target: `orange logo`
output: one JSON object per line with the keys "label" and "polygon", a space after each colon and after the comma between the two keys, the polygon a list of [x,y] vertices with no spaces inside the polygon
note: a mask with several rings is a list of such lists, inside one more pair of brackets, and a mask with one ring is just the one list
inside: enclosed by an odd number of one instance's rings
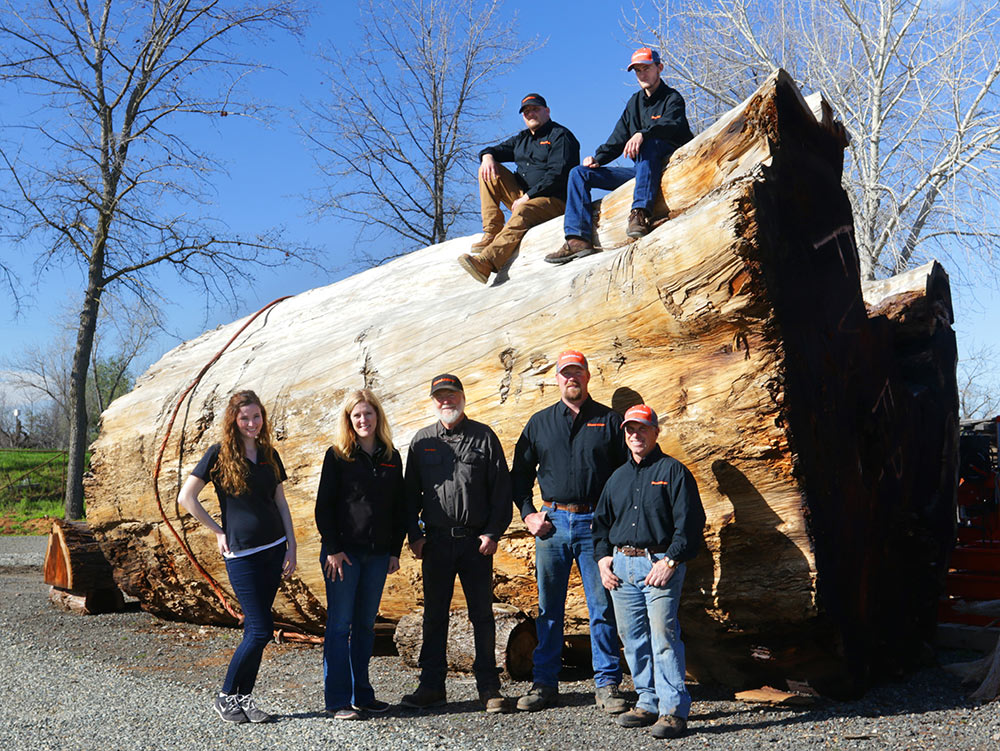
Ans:
{"label": "orange logo", "polygon": [[380,466],[392,468],[394,468],[398,465],[387,463],[380,463]]}
{"label": "orange logo", "polygon": [[660,119],[661,117],[661,115],[653,115],[652,114],[651,119]]}
{"label": "orange logo", "polygon": [[429,452],[434,452],[437,450],[434,448],[425,448],[422,450]]}
{"label": "orange logo", "polygon": [[542,145],[551,145],[551,142],[549,141],[540,141],[542,142],[538,142]]}
{"label": "orange logo", "polygon": [[587,423],[586,425],[589,427],[604,427],[606,423]]}
{"label": "orange logo", "polygon": [[667,481],[651,481],[651,485],[667,485],[670,483]]}

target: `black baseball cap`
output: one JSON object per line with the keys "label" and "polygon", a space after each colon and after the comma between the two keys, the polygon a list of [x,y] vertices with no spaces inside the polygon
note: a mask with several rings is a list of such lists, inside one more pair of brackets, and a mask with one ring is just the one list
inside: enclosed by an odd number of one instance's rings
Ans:
{"label": "black baseball cap", "polygon": [[462,392],[464,393],[464,388],[459,378],[452,374],[445,373],[434,377],[431,382],[430,389],[430,395],[439,390],[448,390]]}
{"label": "black baseball cap", "polygon": [[527,107],[532,106],[543,107],[547,107],[546,100],[540,94],[534,93],[528,93],[521,101],[519,112],[520,114]]}

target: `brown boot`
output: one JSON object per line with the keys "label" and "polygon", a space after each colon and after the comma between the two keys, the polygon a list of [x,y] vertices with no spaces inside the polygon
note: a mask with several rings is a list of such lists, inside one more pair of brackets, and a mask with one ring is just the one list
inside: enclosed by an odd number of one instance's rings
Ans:
{"label": "brown boot", "polygon": [[651,218],[649,213],[646,209],[636,208],[630,212],[626,233],[629,238],[639,238],[643,237],[649,233],[651,228]]}
{"label": "brown boot", "polygon": [[494,272],[493,266],[486,260],[478,256],[474,256],[469,254],[462,254],[458,259],[458,264],[474,278],[485,285],[489,281],[490,274]]}
{"label": "brown boot", "polygon": [[473,243],[470,247],[470,254],[479,254],[495,240],[497,233],[492,233],[484,232],[481,239]]}
{"label": "brown boot", "polygon": [[480,701],[487,713],[509,713],[512,709],[510,700],[502,695],[498,689],[485,689],[479,692]]}
{"label": "brown boot", "polygon": [[591,255],[597,252],[592,243],[589,239],[574,237],[569,237],[559,250],[545,256],[544,261],[555,264],[564,264],[576,259]]}
{"label": "brown boot", "polygon": [[651,729],[651,734],[655,737],[661,739],[669,739],[679,737],[685,733],[687,726],[686,719],[671,715],[661,715]]}

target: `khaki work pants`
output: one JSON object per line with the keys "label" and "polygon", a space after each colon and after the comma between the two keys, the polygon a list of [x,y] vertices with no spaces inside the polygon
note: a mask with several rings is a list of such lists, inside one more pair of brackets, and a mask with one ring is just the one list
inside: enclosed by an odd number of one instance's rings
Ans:
{"label": "khaki work pants", "polygon": [[508,168],[497,164],[497,180],[487,182],[480,175],[479,182],[483,228],[484,233],[497,235],[494,241],[481,252],[480,257],[489,262],[496,271],[502,268],[517,250],[524,235],[530,228],[565,213],[565,202],[556,198],[546,197],[531,198],[512,212],[511,217],[505,223],[501,205],[510,209],[516,199],[525,194]]}

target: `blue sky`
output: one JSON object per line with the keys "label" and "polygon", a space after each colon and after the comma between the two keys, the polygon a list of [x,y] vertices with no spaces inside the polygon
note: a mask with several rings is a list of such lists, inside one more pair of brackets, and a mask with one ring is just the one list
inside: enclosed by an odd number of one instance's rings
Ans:
{"label": "blue sky", "polygon": [[[359,270],[353,263],[355,227],[330,219],[316,220],[304,196],[320,180],[297,125],[304,100],[323,95],[323,77],[314,54],[321,48],[340,47],[352,39],[356,14],[354,4],[323,2],[304,40],[280,39],[253,51],[255,58],[275,68],[256,77],[253,91],[281,108],[269,127],[234,117],[203,123],[197,137],[221,160],[229,173],[213,179],[217,192],[213,214],[243,235],[277,225],[285,227],[289,237],[320,247],[329,272],[298,268],[260,272],[254,284],[241,291],[236,310],[221,305],[207,307],[196,291],[177,282],[166,272],[155,279],[173,303],[163,311],[171,334],[158,337],[142,363],[143,368],[182,340],[256,310],[272,299],[327,284]],[[523,127],[515,105],[526,92],[539,91],[548,99],[553,118],[572,128],[580,141],[584,155],[592,152],[610,132],[626,98],[634,91],[634,77],[624,70],[634,45],[621,26],[623,4],[609,0],[578,0],[571,13],[560,3],[507,3],[508,12],[516,8],[521,35],[540,37],[545,43],[506,78],[497,82],[497,102],[505,105],[492,133],[484,133],[484,139],[503,136]],[[0,307],[4,335],[0,341],[0,369],[25,346],[37,346],[57,337],[60,324],[75,317],[82,298],[83,272],[73,265],[48,269],[37,285],[28,254],[13,259],[27,294],[21,316],[15,319],[10,304]],[[965,352],[973,343],[994,345],[1000,354],[1000,303],[994,285],[953,289],[960,347]]]}

